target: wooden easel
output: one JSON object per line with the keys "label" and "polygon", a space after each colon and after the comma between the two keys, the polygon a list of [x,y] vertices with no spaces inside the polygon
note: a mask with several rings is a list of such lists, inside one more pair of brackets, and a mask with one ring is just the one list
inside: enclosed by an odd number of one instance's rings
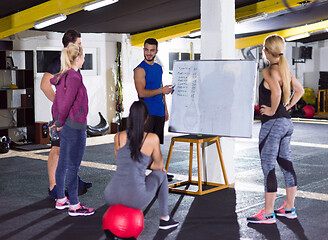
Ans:
{"label": "wooden easel", "polygon": [[[219,137],[210,135],[187,135],[185,136],[174,137],[171,139],[171,143],[167,160],[165,168],[168,170],[170,161],[172,155],[173,147],[175,142],[186,142],[190,143],[189,162],[189,176],[187,181],[183,181],[169,185],[169,191],[174,192],[195,195],[201,195],[224,189],[229,187],[223,160],[221,148],[219,141]],[[206,181],[202,181],[202,169],[200,151],[201,151],[200,144],[207,142],[215,142],[217,147],[220,162],[225,183],[226,184],[220,184]],[[193,149],[193,145],[195,142],[197,145],[197,158],[198,176],[198,180],[196,181],[192,179],[192,169]],[[198,191],[195,191],[180,189],[177,188],[185,185],[198,185]],[[209,189],[203,190],[203,185],[207,185],[214,186]]]}

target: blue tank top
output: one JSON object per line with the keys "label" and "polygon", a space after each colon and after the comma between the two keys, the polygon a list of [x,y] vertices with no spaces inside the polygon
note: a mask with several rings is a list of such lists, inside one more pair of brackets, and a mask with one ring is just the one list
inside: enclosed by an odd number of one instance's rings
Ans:
{"label": "blue tank top", "polygon": [[[147,64],[144,60],[136,67],[140,67],[143,68],[145,72],[145,76],[146,84],[145,89],[154,90],[162,87],[162,68],[159,64],[155,63],[152,65]],[[139,99],[144,100],[148,107],[149,113],[149,115],[153,115],[162,117],[166,115],[165,114],[164,102],[162,94],[160,94],[155,96],[146,98],[140,98],[139,96]]]}
{"label": "blue tank top", "polygon": [[[264,87],[264,78],[259,86],[259,104],[261,108],[261,105],[265,105],[271,107],[271,91],[268,89]],[[280,118],[284,117],[286,118],[290,118],[290,115],[284,106],[282,100],[280,100],[280,102],[276,111],[274,115],[273,116],[261,115],[261,122],[264,123],[269,120],[272,119]]]}

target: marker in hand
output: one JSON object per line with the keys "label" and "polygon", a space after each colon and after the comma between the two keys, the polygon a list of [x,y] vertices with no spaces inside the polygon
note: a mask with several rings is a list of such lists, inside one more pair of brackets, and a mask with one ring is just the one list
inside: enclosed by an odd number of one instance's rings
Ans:
{"label": "marker in hand", "polygon": [[173,94],[175,86],[177,85],[175,84],[174,84],[171,86],[172,90],[171,94]]}

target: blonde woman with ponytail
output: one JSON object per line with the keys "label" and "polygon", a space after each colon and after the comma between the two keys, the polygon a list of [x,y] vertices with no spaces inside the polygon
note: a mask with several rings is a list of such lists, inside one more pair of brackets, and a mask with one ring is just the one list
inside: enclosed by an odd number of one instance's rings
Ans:
{"label": "blonde woman with ponytail", "polygon": [[[94,209],[83,206],[78,199],[78,172],[84,154],[86,142],[86,132],[88,108],[88,100],[87,91],[83,83],[82,76],[79,70],[82,66],[84,62],[84,56],[82,47],[72,43],[62,50],[61,57],[61,69],[59,73],[53,77],[50,81],[56,88],[56,92],[52,108],[52,115],[55,122],[55,126],[59,133],[61,144],[58,164],[56,172],[57,196],[55,209],[68,209],[69,216],[86,216],[94,214]],[[69,200],[65,195],[65,178],[68,192]]]}
{"label": "blonde woman with ponytail", "polygon": [[[264,175],[265,197],[265,208],[255,215],[247,218],[247,222],[254,223],[272,224],[276,222],[276,216],[285,217],[289,219],[295,219],[297,216],[294,204],[297,188],[297,181],[290,155],[290,142],[293,131],[293,126],[288,109],[295,105],[303,95],[304,91],[302,86],[289,70],[288,62],[284,56],[285,46],[285,41],[281,36],[275,35],[270,35],[265,39],[263,49],[263,56],[270,62],[270,66],[266,68],[262,71],[263,79],[259,87],[259,99],[261,118],[261,127],[259,137],[259,148],[262,170]],[[277,189],[277,183],[275,171],[276,161],[284,174],[287,199],[279,209],[274,210],[274,206]]]}

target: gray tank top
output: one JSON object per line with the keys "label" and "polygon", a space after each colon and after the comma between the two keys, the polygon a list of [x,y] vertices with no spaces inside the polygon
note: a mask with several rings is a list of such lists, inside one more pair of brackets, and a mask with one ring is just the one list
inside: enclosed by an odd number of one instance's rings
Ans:
{"label": "gray tank top", "polygon": [[153,171],[150,178],[147,178],[145,172],[151,162],[152,158],[142,153],[142,156],[139,161],[135,161],[130,157],[129,141],[128,139],[124,146],[117,150],[116,157],[117,170],[104,191],[105,200],[108,205],[122,204],[128,207],[139,209],[145,208],[153,198],[157,190],[156,183],[160,185],[162,182],[162,177],[166,178],[164,171]]}
{"label": "gray tank top", "polygon": [[[142,156],[139,160],[141,161],[134,161],[131,157],[131,153],[129,147],[129,141],[128,138],[124,146],[117,150],[116,159],[117,169],[112,181],[119,183],[120,185],[124,184],[128,188],[135,187],[133,186],[140,185],[138,186],[145,184],[145,172],[147,168],[151,162],[151,156],[148,156],[142,153],[141,152]],[[145,141],[147,134],[144,139]]]}

